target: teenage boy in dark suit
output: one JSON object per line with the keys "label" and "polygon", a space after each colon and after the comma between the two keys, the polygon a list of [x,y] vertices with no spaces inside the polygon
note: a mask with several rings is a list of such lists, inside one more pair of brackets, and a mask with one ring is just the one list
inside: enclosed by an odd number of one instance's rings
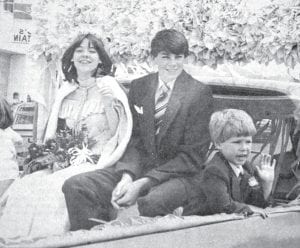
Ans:
{"label": "teenage boy in dark suit", "polygon": [[137,202],[140,214],[144,216],[155,216],[168,214],[180,206],[185,206],[196,193],[193,186],[189,184],[189,179],[201,170],[210,142],[208,126],[209,119],[213,109],[213,102],[210,88],[196,80],[183,70],[183,65],[189,53],[188,42],[182,33],[172,29],[166,29],[157,33],[151,43],[151,54],[159,72],[132,81],[128,97],[133,116],[133,134],[129,145],[121,160],[112,167],[75,176],[66,181],[63,187],[71,224],[71,230],[87,229],[95,225],[89,218],[96,218],[108,221],[110,219],[109,215],[113,207],[117,209],[130,206]]}

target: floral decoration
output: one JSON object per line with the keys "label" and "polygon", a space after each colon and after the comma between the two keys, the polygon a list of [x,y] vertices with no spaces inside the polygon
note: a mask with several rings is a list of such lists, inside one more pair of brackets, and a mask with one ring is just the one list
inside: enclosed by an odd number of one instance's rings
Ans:
{"label": "floral decoration", "polygon": [[156,32],[163,28],[174,28],[184,32],[189,41],[191,53],[191,59],[194,64],[214,66],[225,61],[246,62],[253,60],[266,64],[270,61],[275,60],[279,63],[283,63],[292,68],[299,62],[300,48],[299,42],[300,34],[300,0],[265,0],[261,2],[261,8],[251,9],[251,1],[243,0],[122,0],[88,0],[84,1],[74,0],[40,0],[33,7],[33,17],[37,23],[36,38],[32,48],[33,57],[38,57],[42,54],[53,60],[61,58],[62,52],[69,43],[80,32],[89,32],[99,35],[104,41],[112,57],[116,61],[135,73],[150,69],[142,63],[148,63],[150,42]]}
{"label": "floral decoration", "polygon": [[88,148],[88,140],[85,131],[83,130],[77,134],[68,129],[59,131],[54,139],[50,139],[46,141],[43,145],[32,143],[28,148],[28,157],[24,160],[23,173],[24,175],[32,173],[36,171],[41,170],[48,168],[54,171],[66,168],[70,166],[76,166],[80,164],[85,162],[89,162],[93,164],[97,163],[99,156],[92,153]]}

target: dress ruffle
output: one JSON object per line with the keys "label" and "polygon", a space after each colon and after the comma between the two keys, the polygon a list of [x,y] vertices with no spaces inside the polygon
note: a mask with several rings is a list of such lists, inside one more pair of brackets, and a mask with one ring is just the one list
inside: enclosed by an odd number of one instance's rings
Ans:
{"label": "dress ruffle", "polygon": [[[72,119],[75,121],[80,111],[81,106],[79,101],[77,100],[69,99],[65,99],[62,105],[61,109],[59,113],[59,118],[66,119]],[[105,112],[103,102],[102,104],[101,100],[91,99],[92,100],[87,100],[82,108],[80,118],[78,118],[78,121],[87,118],[89,115],[94,114],[102,114]]]}

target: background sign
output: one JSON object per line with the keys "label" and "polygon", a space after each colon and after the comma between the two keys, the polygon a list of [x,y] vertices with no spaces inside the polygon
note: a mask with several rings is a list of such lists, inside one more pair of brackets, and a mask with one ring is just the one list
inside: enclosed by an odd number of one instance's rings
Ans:
{"label": "background sign", "polygon": [[13,35],[13,42],[18,43],[30,43],[31,37],[31,32],[24,28],[19,28]]}

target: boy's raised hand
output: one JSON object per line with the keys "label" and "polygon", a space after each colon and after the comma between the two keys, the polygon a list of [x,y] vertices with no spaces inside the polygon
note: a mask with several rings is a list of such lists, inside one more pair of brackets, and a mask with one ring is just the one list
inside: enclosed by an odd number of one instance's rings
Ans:
{"label": "boy's raised hand", "polygon": [[276,161],[274,158],[272,162],[271,160],[271,156],[268,154],[261,154],[260,164],[257,166],[256,166],[258,174],[258,175],[263,182],[273,182],[274,178],[274,172]]}

